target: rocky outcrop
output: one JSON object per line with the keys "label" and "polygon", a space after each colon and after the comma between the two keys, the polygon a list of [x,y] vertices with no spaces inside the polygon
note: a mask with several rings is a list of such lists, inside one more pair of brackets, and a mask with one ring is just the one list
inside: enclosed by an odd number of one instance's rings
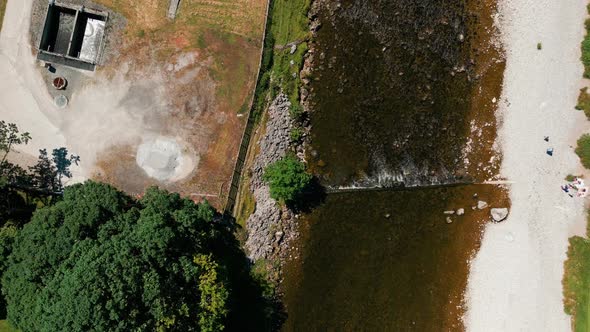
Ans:
{"label": "rocky outcrop", "polygon": [[289,149],[289,136],[291,125],[291,120],[289,114],[290,103],[286,95],[280,94],[273,102],[268,110],[268,119],[266,124],[265,133],[258,143],[259,151],[251,168],[251,176],[250,187],[256,202],[255,212],[248,218],[247,223],[248,236],[245,246],[250,258],[254,260],[263,258],[268,259],[285,251],[290,240],[296,236],[296,230],[293,215],[288,209],[280,207],[275,200],[271,198],[269,188],[262,179],[265,168],[270,164],[284,157]]}

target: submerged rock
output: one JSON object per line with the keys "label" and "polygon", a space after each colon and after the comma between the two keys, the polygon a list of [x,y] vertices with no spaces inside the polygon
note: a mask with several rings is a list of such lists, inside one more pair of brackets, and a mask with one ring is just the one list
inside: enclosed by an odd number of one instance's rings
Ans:
{"label": "submerged rock", "polygon": [[451,217],[446,217],[446,222],[447,224],[451,224],[453,221]]}
{"label": "submerged rock", "polygon": [[459,208],[457,211],[457,215],[459,216],[464,215],[465,211],[463,208]]}
{"label": "submerged rock", "polygon": [[479,200],[477,204],[477,208],[480,210],[482,210],[488,207],[488,206],[487,202]]}
{"label": "submerged rock", "polygon": [[444,211],[445,216],[446,215],[450,215],[455,214],[455,211],[453,210],[447,210],[449,211]]}
{"label": "submerged rock", "polygon": [[508,208],[492,208],[490,212],[492,217],[495,222],[500,222],[506,219],[508,215],[509,211]]}

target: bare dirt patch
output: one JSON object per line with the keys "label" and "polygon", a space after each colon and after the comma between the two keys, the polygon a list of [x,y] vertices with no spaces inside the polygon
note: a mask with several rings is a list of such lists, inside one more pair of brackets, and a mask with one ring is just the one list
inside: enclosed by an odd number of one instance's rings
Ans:
{"label": "bare dirt patch", "polygon": [[[69,3],[92,6],[109,11],[108,41],[102,63],[95,74],[76,74],[75,83],[69,91],[70,106],[60,113],[45,109],[44,115],[59,128],[71,151],[81,155],[84,176],[109,182],[133,194],[140,195],[149,185],[157,185],[197,199],[206,198],[219,208],[224,203],[243,128],[247,120],[239,114],[249,107],[258,67],[266,4],[266,0],[210,1],[187,0],[182,2],[176,20],[167,20],[168,0],[99,0],[95,2],[79,0],[65,0]],[[39,28],[46,1],[35,0],[33,5],[31,33],[33,46],[38,42]],[[53,77],[44,72],[40,79],[48,80]]]}

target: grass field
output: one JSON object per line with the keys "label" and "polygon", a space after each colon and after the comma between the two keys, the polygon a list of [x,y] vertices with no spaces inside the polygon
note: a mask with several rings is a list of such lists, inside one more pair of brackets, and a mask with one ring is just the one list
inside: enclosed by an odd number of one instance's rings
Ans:
{"label": "grass field", "polygon": [[586,238],[576,236],[569,239],[570,243],[567,254],[568,258],[565,263],[565,272],[563,281],[564,293],[564,305],[566,313],[573,316],[573,326],[575,332],[585,332],[590,331],[590,240]]}
{"label": "grass field", "polygon": [[6,8],[7,0],[0,0],[0,31],[2,28],[2,26],[5,13]]}
{"label": "grass field", "polygon": [[167,18],[169,0],[148,0],[144,1],[126,0],[97,0],[102,4],[122,14],[127,20],[127,26],[124,32],[128,50],[134,61],[141,61],[136,48],[146,47],[149,51],[144,53],[154,52],[162,62],[181,52],[198,49],[205,55],[210,56],[213,61],[209,68],[212,76],[218,84],[217,95],[227,108],[231,108],[237,113],[243,108],[244,96],[250,93],[244,91],[253,88],[252,75],[258,62],[260,45],[264,24],[267,0],[182,0],[175,21]]}

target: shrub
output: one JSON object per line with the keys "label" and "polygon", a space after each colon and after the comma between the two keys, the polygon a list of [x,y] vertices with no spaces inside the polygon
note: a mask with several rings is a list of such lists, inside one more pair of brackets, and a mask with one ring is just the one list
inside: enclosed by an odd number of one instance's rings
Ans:
{"label": "shrub", "polygon": [[579,157],[584,167],[590,169],[590,134],[584,134],[579,138],[577,142],[577,146],[575,150],[576,153]]}
{"label": "shrub", "polygon": [[580,93],[578,98],[578,102],[575,108],[578,110],[583,110],[586,116],[590,119],[590,93],[588,93],[588,89],[589,88],[585,87],[581,89],[580,88]]}
{"label": "shrub", "polygon": [[303,131],[300,127],[296,127],[291,130],[290,135],[291,142],[297,143],[295,142],[300,142],[303,137],[304,132]]}
{"label": "shrub", "polygon": [[304,111],[303,107],[301,105],[297,104],[293,104],[290,109],[290,114],[291,118],[295,121],[300,121],[303,119]]}
{"label": "shrub", "polygon": [[538,42],[540,43],[537,43],[537,50],[541,50],[542,48],[542,43]]}
{"label": "shrub", "polygon": [[575,180],[575,178],[583,178],[583,175],[578,175],[568,174],[565,178],[566,181],[571,182]]}
{"label": "shrub", "polygon": [[287,203],[295,201],[302,193],[312,180],[312,176],[306,172],[305,165],[293,156],[289,156],[269,165],[266,169],[262,179],[269,184],[270,188],[271,197],[282,203]]}

